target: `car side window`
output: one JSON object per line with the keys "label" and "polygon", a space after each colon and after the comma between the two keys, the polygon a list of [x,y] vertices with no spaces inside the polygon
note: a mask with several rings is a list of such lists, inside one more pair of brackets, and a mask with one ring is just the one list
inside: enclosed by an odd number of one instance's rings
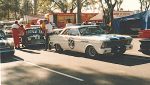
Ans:
{"label": "car side window", "polygon": [[63,35],[67,35],[68,33],[68,29],[67,29],[61,34]]}
{"label": "car side window", "polygon": [[78,36],[79,34],[77,29],[68,29],[68,35],[74,36]]}

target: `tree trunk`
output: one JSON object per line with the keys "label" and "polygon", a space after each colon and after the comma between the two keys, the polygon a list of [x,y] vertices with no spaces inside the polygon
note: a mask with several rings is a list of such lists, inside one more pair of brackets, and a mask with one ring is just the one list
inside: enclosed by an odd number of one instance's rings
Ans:
{"label": "tree trunk", "polygon": [[37,9],[37,0],[34,0],[34,15],[36,15]]}
{"label": "tree trunk", "polygon": [[82,23],[81,10],[81,0],[77,0],[77,23]]}

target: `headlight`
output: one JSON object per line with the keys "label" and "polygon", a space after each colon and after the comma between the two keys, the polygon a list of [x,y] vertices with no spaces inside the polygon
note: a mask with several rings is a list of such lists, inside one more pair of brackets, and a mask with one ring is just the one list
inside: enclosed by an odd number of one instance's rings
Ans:
{"label": "headlight", "polygon": [[130,40],[127,40],[127,45],[131,44],[132,39],[128,39]]}
{"label": "headlight", "polygon": [[108,44],[107,42],[104,42],[101,47],[102,48],[107,48]]}
{"label": "headlight", "polygon": [[30,39],[32,38],[28,37],[28,41],[32,40]]}

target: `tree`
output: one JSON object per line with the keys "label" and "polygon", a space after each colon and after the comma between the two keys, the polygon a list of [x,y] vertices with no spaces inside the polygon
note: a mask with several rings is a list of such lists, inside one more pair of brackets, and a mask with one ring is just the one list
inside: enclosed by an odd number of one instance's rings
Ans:
{"label": "tree", "polygon": [[122,9],[120,7],[123,2],[123,0],[117,0],[117,5],[116,3],[117,7],[117,11],[120,11]]}
{"label": "tree", "polygon": [[108,7],[108,12],[110,16],[111,22],[111,26],[113,30],[114,28],[114,24],[113,11],[115,6],[117,2],[117,0],[114,1],[116,2],[112,3],[112,0],[105,0],[106,3]]}
{"label": "tree", "polygon": [[149,9],[150,4],[150,0],[146,0],[145,3],[145,11]]}

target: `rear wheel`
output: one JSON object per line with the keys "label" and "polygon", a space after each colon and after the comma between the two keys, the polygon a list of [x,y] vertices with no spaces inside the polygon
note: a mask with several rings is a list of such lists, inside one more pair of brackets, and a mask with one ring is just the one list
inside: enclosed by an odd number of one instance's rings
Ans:
{"label": "rear wheel", "polygon": [[56,44],[55,47],[56,52],[62,52],[63,50],[59,44]]}
{"label": "rear wheel", "polygon": [[97,56],[97,54],[98,54],[93,46],[89,46],[88,48],[87,46],[86,52],[87,56],[91,58],[93,58]]}

